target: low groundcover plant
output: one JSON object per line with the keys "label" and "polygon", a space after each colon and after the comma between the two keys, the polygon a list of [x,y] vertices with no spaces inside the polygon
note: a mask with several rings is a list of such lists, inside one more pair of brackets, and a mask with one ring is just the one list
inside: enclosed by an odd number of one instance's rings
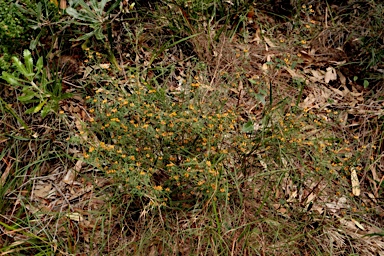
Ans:
{"label": "low groundcover plant", "polygon": [[87,161],[124,185],[125,191],[132,196],[145,197],[152,203],[156,205],[164,205],[168,202],[200,198],[213,199],[221,198],[227,199],[232,185],[230,172],[224,165],[228,152],[227,145],[231,144],[231,148],[236,148],[237,144],[244,152],[248,146],[242,134],[238,135],[234,132],[236,121],[234,111],[223,106],[225,102],[214,105],[206,103],[202,104],[203,92],[198,81],[185,86],[189,89],[183,91],[176,97],[167,95],[163,89],[156,88],[131,76],[132,83],[124,90],[113,84],[97,89],[94,97],[88,97],[88,101],[91,106],[90,112],[95,116],[90,119],[91,130],[95,136],[84,156]]}

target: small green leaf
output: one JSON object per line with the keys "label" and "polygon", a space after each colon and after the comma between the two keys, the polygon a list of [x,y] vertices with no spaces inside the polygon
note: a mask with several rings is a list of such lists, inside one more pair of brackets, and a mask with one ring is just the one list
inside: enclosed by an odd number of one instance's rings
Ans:
{"label": "small green leaf", "polygon": [[[40,42],[40,39],[43,34],[43,30],[41,30],[41,31],[34,40],[31,40],[30,44],[29,49],[34,50],[35,50],[38,42]],[[34,29],[38,29],[39,27],[40,26],[36,26],[36,28],[33,28],[33,25],[32,28]]]}
{"label": "small green leaf", "polygon": [[261,94],[257,94],[255,95],[256,99],[257,99],[261,102],[263,106],[266,104],[265,97],[266,96]]}
{"label": "small green leaf", "polygon": [[35,20],[41,20],[42,16],[42,4],[40,1],[37,5],[36,12],[36,17],[37,19]]}
{"label": "small green leaf", "polygon": [[70,39],[70,41],[77,41],[86,40],[93,36],[95,32],[96,31],[92,31],[78,38],[74,39]]}
{"label": "small green leaf", "polygon": [[39,112],[46,103],[46,101],[43,101],[41,102],[34,108],[33,113],[35,113]]}
{"label": "small green leaf", "polygon": [[355,75],[353,78],[353,81],[357,81],[358,79],[357,75],[356,77]]}
{"label": "small green leaf", "polygon": [[21,82],[20,84],[17,78],[11,74],[4,71],[3,70],[1,78],[8,82],[10,84],[16,86],[22,86]]}
{"label": "small green leaf", "polygon": [[37,62],[36,65],[37,72],[40,72],[42,70],[43,66],[43,57],[40,57]]}
{"label": "small green leaf", "polygon": [[[106,15],[109,15],[114,9],[120,5],[120,2],[123,0],[117,0],[119,1],[115,1],[109,8],[106,13]],[[136,3],[132,3],[129,8],[132,9],[135,4]]]}
{"label": "small green leaf", "polygon": [[367,88],[369,86],[369,82],[366,80],[364,80],[363,84],[364,88]]}
{"label": "small green leaf", "polygon": [[250,119],[247,123],[243,124],[242,129],[243,132],[250,132],[254,131],[254,125],[252,121]]}
{"label": "small green leaf", "polygon": [[26,49],[23,52],[24,60],[27,72],[29,73],[27,74],[33,73],[33,59],[30,51]]}
{"label": "small green leaf", "polygon": [[66,13],[71,16],[77,19],[79,19],[80,14],[73,8],[71,7],[67,7],[66,9]]}
{"label": "small green leaf", "polygon": [[25,114],[30,114],[34,113],[35,107],[32,107],[28,109],[25,111]]}
{"label": "small green leaf", "polygon": [[74,95],[71,93],[65,93],[60,96],[60,100],[62,100],[67,99],[72,97]]}
{"label": "small green leaf", "polygon": [[12,59],[14,63],[14,64],[19,72],[23,74],[24,76],[28,77],[28,72],[25,66],[24,65],[17,57],[13,56]]}
{"label": "small green leaf", "polygon": [[51,111],[51,107],[48,105],[44,106],[44,107],[41,112],[41,115],[44,119]]}
{"label": "small green leaf", "polygon": [[31,100],[35,97],[35,93],[31,92],[31,93],[26,94],[18,97],[17,99],[22,102],[26,102]]}
{"label": "small green leaf", "polygon": [[109,0],[101,0],[103,1],[99,2],[99,7],[98,7],[101,12],[103,11],[107,2],[109,2]]}
{"label": "small green leaf", "polygon": [[94,31],[95,36],[97,40],[104,40],[105,38],[105,37],[102,33],[102,29],[101,27],[97,27]]}
{"label": "small green leaf", "polygon": [[86,22],[93,23],[98,23],[97,17],[88,7],[89,11],[88,12],[87,8],[81,10],[85,10],[85,14],[82,14],[78,12],[78,11],[71,7],[68,7],[66,10],[67,14],[75,18],[76,19]]}
{"label": "small green leaf", "polygon": [[[97,12],[96,7],[97,9],[97,0],[92,0],[90,6],[87,3],[83,0],[79,0],[78,4],[83,8],[81,10],[89,16],[93,16],[96,20],[97,18],[95,11]],[[89,7],[91,6],[92,8],[96,10],[93,10]]]}

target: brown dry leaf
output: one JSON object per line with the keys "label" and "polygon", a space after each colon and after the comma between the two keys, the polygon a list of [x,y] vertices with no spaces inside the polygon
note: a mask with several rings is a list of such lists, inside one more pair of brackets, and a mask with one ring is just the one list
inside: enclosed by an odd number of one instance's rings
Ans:
{"label": "brown dry leaf", "polygon": [[337,79],[337,75],[336,71],[333,67],[329,67],[325,70],[327,70],[325,74],[324,80],[327,85],[329,82]]}
{"label": "brown dry leaf", "polygon": [[292,77],[293,78],[300,78],[305,79],[305,77],[301,74],[298,73],[292,69],[288,68],[289,67],[284,67]]}
{"label": "brown dry leaf", "polygon": [[286,215],[288,211],[287,210],[286,208],[282,207],[281,206],[278,210],[278,212],[279,212],[284,215]]}
{"label": "brown dry leaf", "polygon": [[267,44],[271,47],[274,48],[272,47],[276,47],[276,44],[275,46],[273,42],[272,44],[272,42],[268,37],[264,36],[264,39]]}
{"label": "brown dry leaf", "polygon": [[337,75],[339,76],[341,84],[344,85],[346,85],[346,77],[339,71],[337,71]]}
{"label": "brown dry leaf", "polygon": [[93,67],[87,66],[83,72],[84,72],[83,77],[83,79],[86,79],[92,72],[94,70]]}
{"label": "brown dry leaf", "polygon": [[91,198],[89,202],[89,208],[93,210],[97,210],[102,208],[105,204],[105,200],[104,199],[96,198]]}
{"label": "brown dry leaf", "polygon": [[40,210],[40,209],[36,207],[31,204],[26,204],[25,207],[30,212],[33,214],[37,214]]}
{"label": "brown dry leaf", "polygon": [[296,188],[293,189],[296,189],[291,192],[293,193],[290,193],[289,197],[286,202],[288,202],[288,203],[297,201],[298,192]]}
{"label": "brown dry leaf", "polygon": [[268,64],[266,63],[265,62],[262,66],[262,71],[263,69],[264,73],[267,73],[268,69]]}
{"label": "brown dry leaf", "polygon": [[299,107],[304,109],[308,109],[312,108],[315,104],[316,100],[316,98],[313,94],[309,94],[304,100],[303,102],[299,103]]}
{"label": "brown dry leaf", "polygon": [[351,175],[352,191],[353,195],[357,196],[361,195],[359,194],[361,193],[359,180],[357,175],[356,170],[353,166],[351,169]]}
{"label": "brown dry leaf", "polygon": [[71,184],[72,184],[75,178],[75,173],[71,167],[67,172],[65,176],[62,181],[65,183],[70,185]]}
{"label": "brown dry leaf", "polygon": [[88,139],[87,133],[84,130],[81,122],[78,118],[76,121],[75,119],[75,123],[76,127],[79,131],[81,136],[84,141],[87,141]]}
{"label": "brown dry leaf", "polygon": [[340,209],[344,209],[349,208],[347,204],[347,199],[343,196],[344,197],[340,197],[337,202],[325,203],[327,210],[331,212],[331,213],[335,213],[339,211]]}
{"label": "brown dry leaf", "polygon": [[106,69],[110,68],[110,65],[112,64],[108,63],[103,63],[105,64],[100,64],[100,68],[102,69]]}
{"label": "brown dry leaf", "polygon": [[74,168],[74,169],[76,172],[80,172],[81,169],[84,162],[82,160],[78,160],[75,165]]}
{"label": "brown dry leaf", "polygon": [[371,200],[375,203],[377,204],[378,202],[375,196],[371,193],[367,193],[367,195],[369,198]]}
{"label": "brown dry leaf", "polygon": [[259,160],[260,164],[261,164],[265,171],[268,171],[268,167],[266,163],[262,160]]}
{"label": "brown dry leaf", "polygon": [[259,45],[261,41],[261,33],[260,28],[257,28],[257,30],[254,36],[254,37],[250,42],[250,43],[255,42]]}
{"label": "brown dry leaf", "polygon": [[[324,74],[323,71],[319,70],[310,70],[310,72],[312,75],[313,76],[309,76],[310,80],[313,82],[322,82],[324,78]],[[309,71],[304,71],[307,72]]]}
{"label": "brown dry leaf", "polygon": [[[321,182],[317,183],[311,182],[311,181],[306,184],[306,185],[309,189],[310,194],[308,196],[305,203],[306,207],[308,207],[311,202],[314,202],[314,199],[318,197],[318,193],[321,191],[324,191],[327,186],[326,183]],[[320,210],[319,208],[318,210]]]}
{"label": "brown dry leaf", "polygon": [[308,206],[317,196],[317,194],[313,193],[312,193],[307,197],[306,203],[305,201],[305,206],[308,207]]}
{"label": "brown dry leaf", "polygon": [[352,221],[347,220],[343,218],[339,218],[340,223],[348,229],[353,231],[357,231],[358,229],[356,227],[355,223]]}
{"label": "brown dry leaf", "polygon": [[76,191],[72,191],[72,195],[69,199],[69,200],[73,200],[79,198],[88,193],[92,191],[93,191],[94,188],[93,185],[88,185]]}
{"label": "brown dry leaf", "polygon": [[67,7],[67,0],[60,0],[60,9],[65,10]]}
{"label": "brown dry leaf", "polygon": [[261,68],[264,74],[268,74],[268,69],[269,71],[270,67],[267,63],[269,63],[271,60],[272,55],[269,55],[269,53],[266,57],[266,63],[263,64]]}
{"label": "brown dry leaf", "polygon": [[0,180],[0,187],[3,187],[11,169],[12,165],[13,164],[9,163],[5,170],[2,174]]}
{"label": "brown dry leaf", "polygon": [[304,61],[304,62],[308,63],[312,63],[314,62],[314,58],[306,52],[304,51],[300,51],[302,61],[303,59]]}
{"label": "brown dry leaf", "polygon": [[341,91],[341,90],[335,88],[331,88],[331,90],[332,90],[339,95],[343,97],[346,95],[345,91]]}
{"label": "brown dry leaf", "polygon": [[317,204],[315,204],[313,205],[311,210],[313,211],[317,211],[319,214],[323,214],[324,212],[324,208],[321,206]]}
{"label": "brown dry leaf", "polygon": [[44,184],[36,185],[33,191],[33,195],[36,197],[43,198],[47,198],[50,193],[52,189],[52,184],[48,183],[49,184],[45,183]]}
{"label": "brown dry leaf", "polygon": [[365,231],[365,228],[361,225],[363,224],[361,224],[357,221],[355,219],[351,218],[352,222],[360,229],[364,231]]}
{"label": "brown dry leaf", "polygon": [[79,160],[78,160],[73,168],[68,169],[68,170],[65,176],[62,181],[67,184],[70,185],[72,185],[73,184],[75,179],[76,173],[79,173],[82,167],[83,161]]}

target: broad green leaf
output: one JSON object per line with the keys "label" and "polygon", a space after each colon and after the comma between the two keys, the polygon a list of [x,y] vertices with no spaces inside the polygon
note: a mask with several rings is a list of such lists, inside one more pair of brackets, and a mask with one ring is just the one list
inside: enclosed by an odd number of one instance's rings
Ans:
{"label": "broad green leaf", "polygon": [[91,16],[87,15],[89,13],[83,14],[78,12],[78,11],[71,7],[68,7],[66,10],[67,14],[75,18],[76,19],[86,22],[91,23],[98,23],[97,16],[91,14]]}
{"label": "broad green leaf", "polygon": [[60,100],[62,100],[67,99],[72,97],[74,95],[71,93],[65,93],[60,96]]}
{"label": "broad green leaf", "polygon": [[77,19],[79,19],[80,14],[73,8],[71,7],[67,7],[66,12],[67,14]]}
{"label": "broad green leaf", "polygon": [[101,15],[102,13],[103,12],[106,5],[107,2],[108,4],[109,0],[101,0],[99,3],[99,8]]}
{"label": "broad green leaf", "polygon": [[252,121],[250,119],[247,123],[243,124],[242,129],[243,132],[250,132],[254,131],[254,125]]}
{"label": "broad green leaf", "polygon": [[265,97],[264,95],[260,94],[256,94],[255,96],[264,106],[266,104]]}
{"label": "broad green leaf", "polygon": [[[35,50],[38,42],[40,42],[40,39],[43,34],[43,30],[40,31],[40,32],[34,40],[31,40],[30,44],[29,49],[34,50]],[[33,29],[35,29],[39,28],[37,25],[36,28]]]}
{"label": "broad green leaf", "polygon": [[40,57],[37,62],[36,64],[37,72],[40,72],[42,70],[43,66],[43,57]]}
{"label": "broad green leaf", "polygon": [[74,39],[70,39],[70,41],[77,41],[86,40],[93,36],[95,32],[93,31],[90,32],[78,38]]}
{"label": "broad green leaf", "polygon": [[34,110],[33,113],[35,113],[39,112],[46,103],[46,101],[43,101],[37,105]]}
{"label": "broad green leaf", "polygon": [[259,90],[259,94],[263,95],[264,96],[268,95],[267,94],[267,91],[261,88]]}
{"label": "broad green leaf", "polygon": [[36,12],[36,17],[37,19],[35,20],[41,20],[42,16],[42,4],[40,1],[37,5]]}
{"label": "broad green leaf", "polygon": [[53,110],[54,112],[58,111],[59,107],[59,100],[57,99],[53,99],[49,102],[49,106],[52,112]]}
{"label": "broad green leaf", "polygon": [[44,118],[50,113],[51,109],[52,108],[48,105],[44,106],[44,107],[41,112],[41,116]]}
{"label": "broad green leaf", "polygon": [[30,92],[24,95],[18,97],[17,99],[22,102],[26,102],[31,100],[35,97],[35,93],[31,91]]}
{"label": "broad green leaf", "polygon": [[14,64],[19,72],[23,74],[24,76],[28,77],[28,75],[29,75],[27,70],[23,63],[16,57],[14,56],[13,55],[12,59],[14,63]]}
{"label": "broad green leaf", "polygon": [[[94,13],[94,10],[90,10],[92,9],[88,6],[87,2],[86,4],[83,0],[80,0],[79,3],[79,5],[83,8],[82,11],[87,13],[87,15],[90,15],[94,17],[94,18],[98,18],[97,17]],[[93,7],[97,7],[97,5],[94,0],[93,3],[91,1],[91,6]]]}
{"label": "broad green leaf", "polygon": [[369,82],[366,80],[364,80],[363,84],[364,88],[367,88],[369,86]]}
{"label": "broad green leaf", "polygon": [[21,82],[20,84],[17,78],[11,74],[4,71],[3,70],[1,78],[8,82],[10,84],[16,86],[22,86]]}
{"label": "broad green leaf", "polygon": [[49,83],[46,70],[42,70],[41,75],[40,83],[40,87],[44,89],[42,90],[46,90],[47,86],[48,82]]}
{"label": "broad green leaf", "polygon": [[27,72],[30,74],[31,73],[33,73],[33,59],[30,51],[26,49],[23,52],[24,60]]}
{"label": "broad green leaf", "polygon": [[3,105],[8,112],[17,119],[22,126],[27,130],[30,132],[31,130],[29,127],[18,114],[14,111],[12,107],[10,107],[0,96],[0,105]]}
{"label": "broad green leaf", "polygon": [[101,40],[105,39],[105,37],[102,33],[102,29],[101,27],[97,27],[94,31],[95,36],[97,40]]}
{"label": "broad green leaf", "polygon": [[[123,0],[117,0],[119,1],[115,1],[111,6],[106,13],[106,15],[109,15],[113,10],[119,6],[120,6],[120,2]],[[130,4],[132,5],[132,4],[134,5],[135,3]]]}
{"label": "broad green leaf", "polygon": [[32,107],[28,109],[25,111],[25,114],[31,114],[36,112],[34,111],[36,107]]}

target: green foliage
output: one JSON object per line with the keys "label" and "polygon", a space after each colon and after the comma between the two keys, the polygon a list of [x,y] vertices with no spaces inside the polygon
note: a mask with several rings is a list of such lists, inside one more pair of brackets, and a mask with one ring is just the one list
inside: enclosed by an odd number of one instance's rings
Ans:
{"label": "green foliage", "polygon": [[[31,50],[34,49],[40,38],[47,34],[46,26],[50,26],[51,23],[58,21],[59,13],[57,7],[48,0],[39,1],[33,0],[25,0],[20,3],[15,3],[15,1],[9,0],[0,1],[0,70],[4,70],[7,71],[11,65],[11,56],[20,51],[24,48],[29,46]],[[38,34],[35,39],[35,29]]]}
{"label": "green foliage", "polygon": [[[194,205],[197,200],[209,200],[213,198],[226,200],[229,191],[233,190],[232,173],[224,167],[224,159],[228,160],[228,151],[227,147],[236,148],[241,152],[247,152],[253,143],[247,140],[244,133],[235,133],[236,120],[234,112],[223,107],[225,99],[214,104],[202,103],[205,93],[202,82],[195,81],[186,86],[186,90],[175,98],[165,93],[164,89],[156,88],[133,75],[125,88],[119,88],[117,84],[99,88],[93,98],[88,97],[91,108],[90,112],[95,115],[89,126],[95,140],[89,140],[89,150],[84,156],[87,161],[101,170],[121,184],[124,192],[135,198],[143,198],[150,201],[153,205],[161,205],[183,200],[189,201]],[[219,96],[213,93],[209,97],[219,100]],[[100,75],[99,79],[104,80],[108,78]]]}
{"label": "green foliage", "polygon": [[24,50],[24,64],[16,57],[12,57],[13,63],[14,61],[15,72],[11,73],[4,71],[3,70],[1,78],[8,82],[12,86],[16,88],[21,88],[22,95],[17,98],[20,101],[25,104],[34,103],[34,106],[28,109],[25,113],[29,114],[40,112],[42,117],[47,116],[50,112],[58,110],[60,100],[71,97],[71,95],[67,93],[62,93],[61,81],[56,76],[53,80],[49,78],[43,64],[43,59],[41,56],[34,67],[33,57],[29,50]]}
{"label": "green foliage", "polygon": [[0,41],[6,40],[23,38],[25,34],[28,29],[25,25],[27,21],[26,17],[23,14],[13,1],[8,0],[0,1]]}
{"label": "green foliage", "polygon": [[[89,48],[85,45],[87,45],[88,41],[94,37],[98,40],[104,43],[109,42],[103,46],[107,51],[109,60],[118,68],[117,61],[113,53],[112,48],[112,34],[110,25],[111,21],[110,15],[114,9],[119,6],[121,1],[115,1],[106,11],[107,4],[111,0],[103,0],[101,1],[93,0],[89,2],[89,6],[84,0],[73,1],[71,6],[66,9],[67,14],[74,18],[73,23],[78,26],[84,26],[89,28],[90,32],[87,33],[77,38],[72,38],[71,41],[85,41],[82,48]],[[83,33],[81,30],[79,33]]]}
{"label": "green foliage", "polygon": [[[106,40],[105,34],[105,28],[109,20],[108,15],[119,5],[120,1],[116,1],[107,11],[104,10],[109,0],[95,1],[97,0],[90,1],[89,5],[83,0],[78,0],[75,5],[67,8],[66,13],[76,19],[75,24],[88,26],[91,30],[91,32],[72,40],[79,41],[88,39],[95,36],[97,40]],[[80,10],[75,9],[78,4],[81,8]]]}
{"label": "green foliage", "polygon": [[7,70],[10,66],[10,61],[11,55],[10,53],[14,47],[15,43],[25,40],[27,37],[28,27],[24,25],[27,23],[27,19],[13,1],[9,0],[0,1],[0,69]]}

